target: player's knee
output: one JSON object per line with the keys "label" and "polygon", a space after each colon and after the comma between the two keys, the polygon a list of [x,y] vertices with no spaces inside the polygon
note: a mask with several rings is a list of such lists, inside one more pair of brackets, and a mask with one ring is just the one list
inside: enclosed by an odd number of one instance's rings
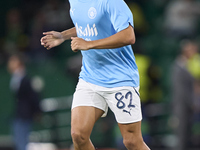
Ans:
{"label": "player's knee", "polygon": [[82,146],[80,145],[84,145],[87,141],[88,140],[90,139],[86,137],[83,133],[79,132],[73,132],[72,130],[71,135],[72,139],[74,143],[77,143],[75,144]]}
{"label": "player's knee", "polygon": [[127,139],[129,138],[125,139],[124,138],[123,142],[126,148],[130,150],[138,150],[140,147],[141,145],[142,147],[141,143],[142,145],[142,141],[138,139]]}
{"label": "player's knee", "polygon": [[136,142],[134,140],[130,139],[124,139],[123,142],[126,148],[128,149],[132,148],[136,146]]}

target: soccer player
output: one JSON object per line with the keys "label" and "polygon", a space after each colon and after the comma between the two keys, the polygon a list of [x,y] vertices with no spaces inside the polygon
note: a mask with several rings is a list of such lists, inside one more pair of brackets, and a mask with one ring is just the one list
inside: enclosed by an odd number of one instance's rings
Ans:
{"label": "soccer player", "polygon": [[90,135],[95,122],[102,116],[106,115],[108,107],[113,111],[123,137],[124,144],[128,150],[149,150],[143,140],[141,132],[141,122],[142,118],[139,91],[139,75],[131,45],[135,43],[135,38],[133,21],[133,17],[131,11],[123,0],[69,0],[70,4],[70,15],[75,26],[73,28],[60,32],[52,31],[43,33],[45,36],[41,38],[41,43],[45,48],[50,49],[61,44],[66,40],[71,39],[71,48],[73,52],[81,51],[83,57],[81,70],[78,83],[73,98],[71,120],[71,131],[72,139],[74,144],[75,150],[93,150],[95,149],[90,139]]}

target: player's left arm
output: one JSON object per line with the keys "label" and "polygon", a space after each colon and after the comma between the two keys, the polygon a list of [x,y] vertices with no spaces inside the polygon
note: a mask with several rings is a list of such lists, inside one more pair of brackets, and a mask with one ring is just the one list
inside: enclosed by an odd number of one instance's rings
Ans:
{"label": "player's left arm", "polygon": [[109,37],[102,39],[91,41],[85,41],[84,39],[76,37],[72,37],[71,46],[72,50],[76,52],[76,51],[81,50],[98,49],[112,49],[134,44],[136,39],[134,29],[130,24],[127,28]]}

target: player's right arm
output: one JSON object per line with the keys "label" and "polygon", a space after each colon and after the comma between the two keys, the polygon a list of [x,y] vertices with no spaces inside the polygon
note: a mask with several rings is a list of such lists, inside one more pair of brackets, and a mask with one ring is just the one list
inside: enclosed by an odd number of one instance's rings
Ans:
{"label": "player's right arm", "polygon": [[66,40],[72,39],[70,38],[75,36],[77,36],[76,29],[74,26],[73,28],[60,32],[55,31],[45,32],[42,34],[46,36],[42,37],[40,41],[41,41],[41,45],[42,45],[48,50],[59,45],[65,41]]}

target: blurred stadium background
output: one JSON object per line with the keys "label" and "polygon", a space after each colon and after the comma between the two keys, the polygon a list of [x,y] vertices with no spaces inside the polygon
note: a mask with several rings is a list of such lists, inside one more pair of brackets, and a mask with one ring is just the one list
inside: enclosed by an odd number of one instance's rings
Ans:
{"label": "blurred stadium background", "polygon": [[[69,14],[69,5],[68,1],[60,0],[11,0],[7,1],[1,0],[0,3],[0,150],[14,150],[14,145],[11,127],[15,108],[12,94],[9,87],[10,81],[10,75],[7,70],[7,60],[10,54],[18,52],[22,53],[27,56],[26,64],[28,73],[32,78],[34,88],[41,94],[41,107],[43,112],[39,120],[35,120],[33,130],[30,136],[30,143],[27,149],[32,150],[38,149],[45,150],[71,149],[72,143],[70,136],[70,109],[72,97],[76,84],[81,61],[80,53],[73,53],[70,48],[70,41],[67,41],[61,45],[49,51],[45,50],[40,44],[40,40],[43,31],[48,31],[52,30],[61,31],[73,26]],[[142,131],[145,142],[150,146],[152,150],[172,150],[178,142],[173,129],[176,127],[177,120],[173,118],[172,103],[172,95],[171,68],[176,57],[180,54],[181,50],[180,44],[185,39],[191,39],[200,43],[200,7],[197,7],[196,11],[189,16],[190,24],[183,30],[173,27],[172,17],[181,6],[175,3],[178,0],[125,0],[133,12],[135,25],[136,39],[136,43],[133,47],[139,69],[141,82],[141,87],[140,91],[141,95],[143,113],[143,117]],[[94,128],[91,138],[97,148],[110,148],[123,149],[121,136],[113,115],[109,112],[107,118],[103,118],[99,120]],[[191,99],[191,104],[194,111],[189,116],[191,119],[191,128],[188,140],[190,147],[188,150],[200,150],[200,91],[196,90],[195,100]],[[196,84],[199,81],[200,59],[194,59],[190,65],[191,75],[195,78]],[[200,1],[190,0],[191,4]],[[195,56],[200,56],[198,51]],[[184,3],[182,0],[180,5]]]}

